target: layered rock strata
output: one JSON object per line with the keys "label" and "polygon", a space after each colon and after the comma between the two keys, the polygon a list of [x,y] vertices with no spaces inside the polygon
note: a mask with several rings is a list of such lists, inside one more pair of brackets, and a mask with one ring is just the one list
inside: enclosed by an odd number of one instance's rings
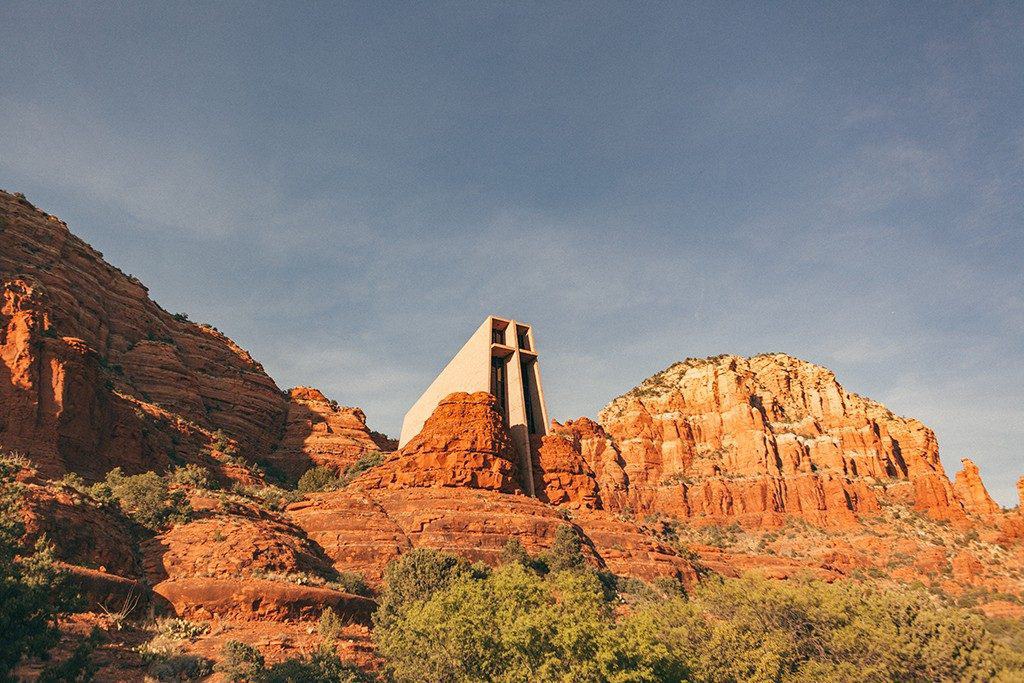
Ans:
{"label": "layered rock strata", "polygon": [[312,463],[329,462],[341,465],[368,449],[389,448],[385,437],[371,433],[358,409],[323,409],[330,404],[314,389],[285,395],[246,351],[212,327],[193,323],[182,315],[171,315],[151,300],[140,281],[105,262],[102,254],[71,233],[64,222],[37,209],[23,197],[0,191],[0,406],[0,447],[26,454],[46,476],[56,477],[71,471],[96,480],[117,465],[127,472],[164,469],[185,462],[196,462],[215,469],[226,479],[240,473],[229,466],[232,454],[253,463],[280,452],[273,462],[293,472]]}
{"label": "layered rock strata", "polygon": [[538,553],[552,546],[558,527],[569,525],[579,534],[592,564],[646,579],[669,575],[692,583],[697,576],[692,563],[633,523],[604,511],[586,509],[597,504],[595,479],[577,451],[562,436],[547,437],[539,446],[538,461],[549,469],[537,478],[558,502],[570,503],[579,510],[569,516],[554,506],[522,493],[510,439],[490,393],[454,393],[443,400],[426,423],[421,433],[382,464],[357,477],[344,491],[316,494],[289,506],[286,513],[333,561],[338,571],[361,571],[373,580],[379,580],[388,561],[414,547],[438,548],[492,564],[497,563],[508,540],[518,538],[529,551]]}

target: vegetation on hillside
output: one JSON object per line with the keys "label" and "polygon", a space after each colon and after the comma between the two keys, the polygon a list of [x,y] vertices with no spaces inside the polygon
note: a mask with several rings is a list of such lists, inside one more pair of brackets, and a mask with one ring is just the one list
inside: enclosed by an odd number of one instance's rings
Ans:
{"label": "vegetation on hillside", "polygon": [[[473,573],[464,561],[436,551],[419,550],[392,564],[373,636],[389,679],[397,681],[863,681],[1021,680],[1020,658],[1011,651],[1021,634],[1020,626],[995,636],[984,618],[966,610],[942,605],[935,596],[916,590],[880,592],[856,583],[829,584],[812,580],[779,582],[751,576],[735,580],[706,579],[688,596],[653,589],[637,590],[637,582],[622,581],[612,593],[596,571],[559,557],[560,570],[543,573],[516,548],[505,553],[512,560],[490,573]],[[624,588],[641,596],[632,609],[621,610]]]}
{"label": "vegetation on hillside", "polygon": [[339,474],[336,470],[328,466],[315,466],[309,469],[299,478],[296,489],[300,493],[310,493],[340,489],[345,487],[358,475],[382,463],[387,455],[377,451],[371,451],[364,454]]}
{"label": "vegetation on hillside", "polygon": [[[0,679],[6,679],[12,669],[25,657],[44,658],[59,639],[58,619],[74,607],[74,597],[68,588],[65,574],[55,562],[53,550],[44,537],[29,548],[24,543],[25,528],[21,515],[23,488],[16,478],[27,462],[15,456],[0,456],[0,636]],[[55,669],[50,669],[43,674],[52,681]]]}

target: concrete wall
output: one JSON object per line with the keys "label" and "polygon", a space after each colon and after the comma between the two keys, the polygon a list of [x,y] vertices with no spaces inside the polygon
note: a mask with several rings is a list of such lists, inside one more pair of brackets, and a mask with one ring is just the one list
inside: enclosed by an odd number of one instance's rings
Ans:
{"label": "concrete wall", "polygon": [[460,350],[450,361],[409,410],[404,417],[399,446],[403,446],[420,432],[425,422],[441,400],[452,393],[463,391],[471,394],[480,391],[490,392],[490,343],[491,318],[489,317],[473,334]]}
{"label": "concrete wall", "polygon": [[[473,334],[405,415],[400,440],[401,447],[416,436],[440,401],[451,393],[462,391],[467,392],[490,391],[491,356],[506,356],[507,414],[508,425],[519,460],[519,467],[523,477],[522,487],[532,495],[533,491],[532,467],[522,371],[522,363],[526,359],[531,375],[527,383],[530,389],[536,434],[543,435],[547,433],[549,422],[541,380],[536,343],[531,326],[517,321],[489,316]],[[496,324],[506,324],[504,345],[492,344],[492,330]],[[529,350],[519,348],[519,330],[524,331]]]}

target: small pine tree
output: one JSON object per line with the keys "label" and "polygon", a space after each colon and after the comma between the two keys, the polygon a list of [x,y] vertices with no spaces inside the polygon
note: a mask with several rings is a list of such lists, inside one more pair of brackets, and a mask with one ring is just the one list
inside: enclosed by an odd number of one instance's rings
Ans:
{"label": "small pine tree", "polygon": [[582,540],[574,528],[568,525],[563,525],[556,530],[554,543],[545,557],[549,570],[553,572],[578,570],[586,567],[586,558],[582,551]]}
{"label": "small pine tree", "polygon": [[529,554],[518,538],[512,538],[507,541],[502,550],[500,560],[500,565],[514,564],[518,564],[524,567],[529,567],[531,564],[531,559]]}

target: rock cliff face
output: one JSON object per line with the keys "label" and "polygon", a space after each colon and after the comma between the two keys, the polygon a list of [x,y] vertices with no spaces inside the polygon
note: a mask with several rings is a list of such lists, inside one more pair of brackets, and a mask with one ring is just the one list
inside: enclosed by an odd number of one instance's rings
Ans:
{"label": "rock cliff face", "polygon": [[962,470],[955,475],[954,489],[959,501],[967,512],[979,515],[992,515],[1000,512],[1001,508],[991,497],[983,483],[977,466],[970,459],[962,459]]}
{"label": "rock cliff face", "polygon": [[538,498],[547,503],[592,509],[602,507],[595,472],[580,451],[578,445],[573,438],[565,435],[555,434],[543,437],[532,444],[532,468],[534,479],[534,490]]}
{"label": "rock cliff face", "polygon": [[430,486],[465,487],[513,493],[520,491],[519,475],[514,464],[513,443],[496,410],[496,399],[489,393],[480,392],[472,394],[455,393],[442,400],[426,422],[421,432],[386,462],[358,477],[350,486],[353,490],[394,489]]}
{"label": "rock cliff face", "polygon": [[790,514],[827,527],[856,525],[859,516],[877,514],[880,499],[904,501],[936,518],[963,522],[967,515],[998,512],[971,463],[953,487],[942,468],[933,432],[918,421],[894,415],[882,405],[843,389],[830,370],[780,353],[749,357],[725,356],[677,363],[611,402],[600,414],[600,426],[586,418],[553,427],[573,444],[593,472],[605,507],[643,512],[659,512],[699,521],[778,526]]}
{"label": "rock cliff face", "polygon": [[341,406],[329,400],[317,388],[297,387],[290,391],[284,435],[277,447],[262,459],[293,480],[312,466],[328,466],[337,471],[343,471],[368,451],[394,451],[394,444],[382,435],[371,432],[367,426],[365,414],[358,408]]}
{"label": "rock cliff face", "polygon": [[[338,571],[361,571],[372,579],[379,579],[388,561],[412,547],[442,548],[470,558],[496,564],[507,541],[517,537],[531,553],[551,547],[558,527],[570,524],[581,537],[593,563],[627,575],[651,578],[670,575],[692,583],[697,578],[693,564],[640,526],[601,510],[588,510],[598,505],[594,475],[570,442],[559,436],[546,437],[538,446],[535,462],[547,468],[534,473],[543,491],[537,499],[523,494],[514,460],[511,439],[496,408],[495,398],[488,393],[455,393],[442,400],[419,434],[388,460],[356,478],[345,490],[314,495],[287,508],[288,516],[324,549]],[[578,508],[571,519],[545,500]]]}
{"label": "rock cliff face", "polygon": [[70,233],[64,222],[35,208],[25,198],[0,191],[0,403],[0,446],[26,454],[47,477],[73,471],[93,480],[118,465],[128,472],[165,468],[186,461],[199,462],[231,477],[223,449],[233,450],[252,463],[282,452],[274,461],[290,471],[312,462],[342,462],[368,448],[388,447],[384,438],[370,434],[360,411],[327,411],[313,394],[284,395],[253,357],[215,329],[169,314],[151,300],[144,285],[104,261],[101,254]]}

